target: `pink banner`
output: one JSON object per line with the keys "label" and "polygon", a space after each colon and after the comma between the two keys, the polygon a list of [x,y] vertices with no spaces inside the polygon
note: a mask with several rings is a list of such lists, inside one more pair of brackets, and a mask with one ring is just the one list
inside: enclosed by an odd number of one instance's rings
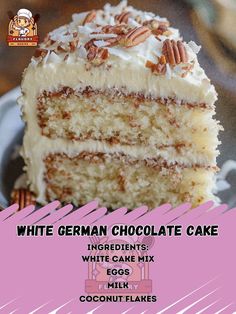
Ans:
{"label": "pink banner", "polygon": [[[60,208],[60,203],[56,201],[36,211],[32,205],[17,212],[18,205],[13,205],[0,213],[0,245],[1,251],[0,284],[0,313],[131,313],[234,313],[236,309],[236,272],[235,268],[236,262],[235,244],[236,236],[236,209],[227,210],[226,204],[214,208],[213,202],[209,202],[189,211],[190,205],[185,204],[173,209],[167,203],[149,212],[145,206],[129,212],[123,207],[107,214],[107,208],[98,208],[98,204],[94,201],[76,210],[70,205]],[[128,250],[111,251],[112,259],[101,260],[103,249],[97,252],[88,248],[99,244],[103,248],[107,245],[134,245],[147,249],[129,252]],[[95,230],[94,225],[102,231],[107,227],[107,234],[99,236],[92,234],[82,237],[78,232]],[[107,269],[129,270],[129,274],[107,276]],[[128,232],[140,232],[141,235],[124,235],[120,233],[126,225]],[[23,228],[16,228],[24,225],[30,236],[18,234],[24,232]],[[137,257],[133,263],[130,259],[131,255]],[[119,257],[124,259],[120,263],[115,260]],[[89,262],[82,259],[89,256]],[[119,229],[119,236],[114,234]],[[33,231],[38,235],[32,236]]]}

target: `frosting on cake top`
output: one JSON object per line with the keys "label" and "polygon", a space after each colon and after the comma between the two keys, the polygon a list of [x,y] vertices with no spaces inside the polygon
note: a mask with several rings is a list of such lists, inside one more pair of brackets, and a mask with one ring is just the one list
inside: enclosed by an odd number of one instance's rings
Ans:
{"label": "frosting on cake top", "polygon": [[49,33],[32,59],[32,64],[36,65],[41,64],[66,62],[69,63],[74,63],[82,60],[89,65],[98,66],[104,63],[109,64],[117,59],[123,60],[127,62],[134,62],[149,68],[155,75],[166,75],[167,79],[174,75],[178,75],[184,77],[195,72],[195,75],[200,76],[203,74],[203,70],[199,68],[196,55],[201,48],[192,41],[188,43],[183,42],[178,30],[172,27],[167,19],[154,14],[155,13],[141,11],[127,5],[127,1],[122,1],[117,6],[113,6],[106,4],[102,10],[73,14],[71,23],[60,27]]}

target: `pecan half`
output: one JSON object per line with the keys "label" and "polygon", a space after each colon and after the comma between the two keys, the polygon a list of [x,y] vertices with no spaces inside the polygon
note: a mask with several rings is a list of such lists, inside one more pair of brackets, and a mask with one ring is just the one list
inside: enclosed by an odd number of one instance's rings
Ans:
{"label": "pecan half", "polygon": [[126,47],[126,48],[130,48],[135,46],[145,41],[151,34],[151,32],[149,28],[144,26],[140,26],[142,27],[137,27],[133,29],[130,30],[126,35],[122,36],[121,41],[120,39],[120,44]]}
{"label": "pecan half", "polygon": [[85,18],[82,24],[83,26],[87,23],[91,23],[96,17],[96,12],[97,11],[93,10],[89,12]]}
{"label": "pecan half", "polygon": [[30,191],[26,189],[21,188],[19,189],[15,189],[12,191],[11,198],[11,204],[15,204],[15,203],[19,204],[19,210],[20,210],[30,205],[35,205],[35,199],[34,195]]}
{"label": "pecan half", "polygon": [[115,21],[120,24],[123,23],[127,24],[128,22],[129,17],[131,16],[131,12],[123,12],[120,14],[115,16]]}
{"label": "pecan half", "polygon": [[181,63],[187,63],[188,61],[188,57],[186,49],[182,41],[178,41],[166,39],[163,44],[162,51],[162,52],[165,57],[167,62],[172,66],[174,66]]}

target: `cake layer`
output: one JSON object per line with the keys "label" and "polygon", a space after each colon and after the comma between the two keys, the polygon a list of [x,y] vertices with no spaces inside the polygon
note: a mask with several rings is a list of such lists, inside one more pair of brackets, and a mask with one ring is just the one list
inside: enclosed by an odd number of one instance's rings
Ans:
{"label": "cake layer", "polygon": [[139,145],[147,147],[152,147],[153,151],[157,152],[156,147],[163,150],[173,147],[177,154],[182,154],[187,151],[197,156],[203,155],[208,164],[215,164],[215,160],[217,152],[216,148],[219,143],[217,136],[219,128],[217,121],[213,120],[214,110],[203,105],[179,104],[172,99],[153,99],[145,98],[140,95],[125,95],[114,90],[110,90],[106,92],[96,91],[88,88],[83,91],[74,91],[68,87],[52,93],[46,91],[38,98],[38,122],[41,128],[42,134],[53,139],[58,138],[62,138],[75,141],[84,141],[88,139],[97,140],[111,144],[130,145]]}
{"label": "cake layer", "polygon": [[210,192],[213,185],[213,181],[214,169],[197,167],[189,168],[176,164],[168,166],[165,161],[160,159],[154,160],[139,160],[120,154],[93,154],[84,152],[76,156],[70,157],[64,154],[51,154],[44,158],[45,168],[46,196],[48,201],[55,199],[66,202],[72,202],[76,205],[84,204],[93,199],[98,199],[100,206],[106,206],[112,208],[117,208],[121,206],[132,208],[143,205],[153,208],[158,205],[167,202],[176,205],[185,202],[191,202],[194,206],[204,201],[215,198]]}

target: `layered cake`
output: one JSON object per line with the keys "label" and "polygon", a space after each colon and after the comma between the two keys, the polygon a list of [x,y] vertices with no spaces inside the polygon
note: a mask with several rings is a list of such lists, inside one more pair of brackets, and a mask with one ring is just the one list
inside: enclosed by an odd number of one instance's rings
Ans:
{"label": "layered cake", "polygon": [[107,3],[102,10],[92,11],[72,15],[72,22],[49,33],[36,52],[23,76],[22,87],[22,96],[19,101],[22,107],[23,117],[26,124],[23,146],[23,152],[30,189],[34,192],[39,203],[45,203],[58,198],[62,202],[80,205],[97,198],[100,205],[112,208],[123,206],[133,208],[145,204],[151,208],[166,202],[176,205],[185,202],[190,202],[195,206],[206,200],[213,199],[214,176],[217,169],[216,162],[218,141],[217,137],[220,126],[214,118],[217,95],[213,86],[198,62],[197,55],[199,48],[194,42],[184,42],[177,29],[173,28],[167,19],[152,13],[141,11],[127,5],[126,0],[114,7]]}

